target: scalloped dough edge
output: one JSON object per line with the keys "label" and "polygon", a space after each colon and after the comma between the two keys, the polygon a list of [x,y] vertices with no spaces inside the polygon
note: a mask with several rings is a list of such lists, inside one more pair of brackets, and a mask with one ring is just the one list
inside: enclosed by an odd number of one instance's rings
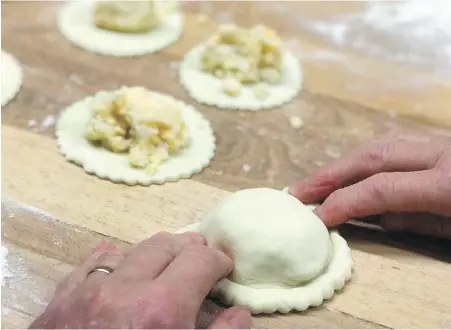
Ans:
{"label": "scalloped dough edge", "polygon": [[[117,154],[100,147],[95,147],[84,138],[84,129],[91,115],[90,105],[92,101],[101,98],[110,97],[119,89],[102,91],[78,101],[63,109],[56,125],[56,137],[60,152],[69,161],[81,166],[87,173],[95,175],[100,178],[117,183],[124,183],[128,185],[140,185],[147,186],[153,184],[162,184],[166,182],[175,182],[181,179],[187,179],[200,172],[208,166],[214,157],[216,149],[216,139],[210,122],[195,108],[167,94],[161,93],[148,89],[151,92],[171,99],[179,103],[183,108],[182,113],[190,131],[191,144],[178,155],[170,157],[151,177],[145,174],[144,170],[134,169],[128,165],[128,154]],[[168,166],[169,161],[176,170],[166,170],[167,173],[161,174],[163,168]],[[115,169],[110,168],[110,164],[115,164]],[[186,156],[187,152],[192,154]]]}
{"label": "scalloped dough edge", "polygon": [[[319,306],[326,300],[332,298],[335,292],[343,289],[347,281],[351,280],[354,264],[350,249],[345,239],[336,231],[330,231],[330,238],[333,245],[333,255],[329,264],[324,273],[302,287],[288,288],[258,289],[244,286],[231,281],[227,278],[218,282],[211,292],[211,296],[219,299],[224,303],[230,305],[238,305],[248,309],[253,314],[287,313],[291,311],[303,311],[307,309],[311,306]],[[197,233],[200,222],[197,222],[180,229],[175,232],[180,233],[192,231]],[[317,205],[308,205],[313,209]],[[282,191],[288,191],[287,187]]]}
{"label": "scalloped dough edge", "polygon": [[20,90],[23,83],[23,71],[18,61],[14,56],[7,52],[1,49],[1,60],[2,64],[1,77],[1,106],[4,107],[17,96]]}
{"label": "scalloped dough edge", "polygon": [[[103,34],[111,36],[117,36],[117,41],[125,41],[131,38],[141,42],[141,45],[127,46],[110,46],[109,37],[101,38],[95,42],[85,39],[87,33],[83,32],[77,32],[73,25],[68,22],[70,16],[74,14],[78,6],[87,6],[90,2],[82,1],[71,1],[62,7],[58,14],[58,28],[65,38],[75,45],[87,51],[103,55],[117,57],[133,57],[156,53],[168,47],[178,41],[182,35],[184,22],[184,15],[178,7],[170,14],[167,9],[165,13],[167,15],[165,23],[162,27],[168,30],[165,34],[161,33],[161,27],[145,34],[136,34],[126,33],[122,34],[118,32],[98,29],[93,23],[87,22],[83,23],[85,27],[90,28]],[[178,5],[178,1],[172,1],[174,6]],[[160,38],[159,42],[153,41]]]}
{"label": "scalloped dough edge", "polygon": [[254,95],[252,90],[253,86],[244,86],[241,95],[234,97],[229,96],[223,92],[220,86],[222,80],[200,70],[200,57],[202,52],[205,47],[205,42],[189,50],[184,57],[179,67],[179,80],[181,84],[187,91],[189,95],[199,103],[217,107],[225,110],[248,111],[259,111],[266,110],[278,107],[290,102],[296,97],[302,88],[303,80],[303,73],[301,64],[295,56],[289,51],[285,51],[283,59],[284,71],[288,73],[284,75],[285,83],[281,86],[275,86],[269,85],[270,96],[264,100],[258,100]]}

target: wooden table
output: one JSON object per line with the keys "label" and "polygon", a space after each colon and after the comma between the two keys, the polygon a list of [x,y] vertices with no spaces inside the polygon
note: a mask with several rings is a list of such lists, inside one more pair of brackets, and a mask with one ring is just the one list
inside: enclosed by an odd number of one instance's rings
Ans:
{"label": "wooden table", "polygon": [[[391,63],[342,47],[335,46],[296,24],[296,13],[309,17],[327,17],[359,9],[359,3],[259,2],[251,3],[185,3],[186,23],[183,39],[160,53],[136,58],[118,58],[95,55],[79,49],[63,38],[56,28],[56,16],[61,2],[2,2],[2,48],[11,53],[21,62],[24,72],[24,84],[17,98],[2,110],[2,240],[9,250],[7,271],[11,274],[2,290],[2,326],[6,328],[26,327],[43,309],[51,296],[56,283],[88,254],[102,238],[122,244],[134,243],[162,230],[172,230],[189,223],[208,210],[228,192],[247,187],[266,186],[282,188],[339,154],[392,128],[399,128],[446,133],[451,124],[451,79],[443,79],[426,68]],[[171,63],[178,61],[188,49],[207,37],[223,18],[231,17],[238,23],[268,23],[299,48],[305,76],[304,89],[294,102],[279,109],[257,113],[234,113],[196,104],[210,120],[217,134],[217,153],[210,167],[190,180],[150,187],[129,187],[108,182],[86,174],[81,168],[67,162],[58,152],[54,137],[54,120],[62,108],[101,89],[116,88],[122,85],[142,85],[168,93],[195,104],[179,84]],[[254,327],[289,328],[428,328],[451,327],[449,243],[408,237],[388,237],[383,234],[345,226],[341,232],[351,244],[356,265],[354,277],[345,290],[320,307],[296,314],[255,317]],[[291,129],[288,118],[292,115],[301,116],[306,126],[300,130]],[[431,82],[419,88],[407,83],[418,78]],[[199,19],[200,11],[209,17],[205,22]],[[292,14],[281,14],[280,5]],[[397,77],[397,86],[393,88],[393,77]]]}

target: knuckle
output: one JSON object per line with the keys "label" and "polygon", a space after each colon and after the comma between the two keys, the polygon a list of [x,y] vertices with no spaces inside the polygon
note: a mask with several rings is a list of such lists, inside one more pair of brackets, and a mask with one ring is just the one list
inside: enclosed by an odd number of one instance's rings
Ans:
{"label": "knuckle", "polygon": [[200,245],[194,245],[186,247],[185,252],[186,254],[190,256],[191,259],[202,261],[208,263],[212,263],[216,262],[219,257],[219,251],[209,247]]}
{"label": "knuckle", "polygon": [[389,160],[391,156],[392,150],[390,142],[386,141],[372,141],[367,147],[363,149],[362,153],[362,157],[365,163],[373,164],[378,165],[385,164]]}
{"label": "knuckle", "polygon": [[148,239],[140,243],[139,245],[143,247],[151,247],[169,255],[174,255],[175,245],[174,235],[171,234],[167,232],[162,231],[157,233]]}
{"label": "knuckle", "polygon": [[206,240],[204,236],[200,233],[196,232],[187,232],[185,233],[179,234],[179,237],[182,237],[188,240],[189,240],[190,243],[195,244],[199,244],[204,245],[206,244]]}
{"label": "knuckle", "polygon": [[395,186],[394,182],[390,179],[386,173],[380,173],[373,176],[368,185],[368,189],[370,190],[370,196],[377,201],[385,203],[387,196],[392,196],[395,191]]}
{"label": "knuckle", "polygon": [[152,236],[150,239],[153,242],[165,242],[170,241],[173,239],[173,235],[171,233],[164,231],[160,231]]}
{"label": "knuckle", "polygon": [[318,183],[322,186],[328,186],[336,188],[339,184],[340,178],[337,174],[332,172],[330,168],[322,168],[316,172],[314,181]]}

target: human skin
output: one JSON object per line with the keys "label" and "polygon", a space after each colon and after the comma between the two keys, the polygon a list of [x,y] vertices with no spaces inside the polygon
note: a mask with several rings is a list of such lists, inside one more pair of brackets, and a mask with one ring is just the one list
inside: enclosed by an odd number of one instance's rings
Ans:
{"label": "human skin", "polygon": [[387,231],[401,231],[451,239],[451,143],[449,139],[439,136],[429,136],[410,133],[391,133],[352,151],[324,166],[308,177],[294,183],[290,188],[290,193],[304,203],[315,203],[323,201],[314,211],[328,227],[335,227],[353,218],[359,218],[374,215],[381,215],[381,224]]}
{"label": "human skin", "polygon": [[[195,233],[171,234],[162,231],[125,251],[103,241],[85,262],[79,266],[58,285],[55,294],[43,314],[31,324],[30,328],[51,328],[55,329],[70,328],[147,328],[172,329],[176,328],[193,329],[202,303],[209,292],[218,281],[229,274],[233,267],[233,261],[220,251],[207,246],[205,238],[201,234]],[[210,325],[210,329],[231,328],[250,328],[252,321],[250,313],[242,308],[232,307],[220,313]],[[88,276],[89,271],[100,265],[111,267],[115,271],[110,274],[95,272]]]}

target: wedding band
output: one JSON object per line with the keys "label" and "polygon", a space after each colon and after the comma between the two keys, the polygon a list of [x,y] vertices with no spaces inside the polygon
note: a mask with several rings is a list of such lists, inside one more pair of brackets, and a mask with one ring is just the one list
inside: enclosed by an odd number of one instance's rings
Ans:
{"label": "wedding band", "polygon": [[102,272],[109,275],[110,274],[114,272],[115,271],[111,268],[107,266],[99,266],[97,267],[96,267],[89,272],[88,273],[86,276],[87,277],[93,273],[96,272]]}

